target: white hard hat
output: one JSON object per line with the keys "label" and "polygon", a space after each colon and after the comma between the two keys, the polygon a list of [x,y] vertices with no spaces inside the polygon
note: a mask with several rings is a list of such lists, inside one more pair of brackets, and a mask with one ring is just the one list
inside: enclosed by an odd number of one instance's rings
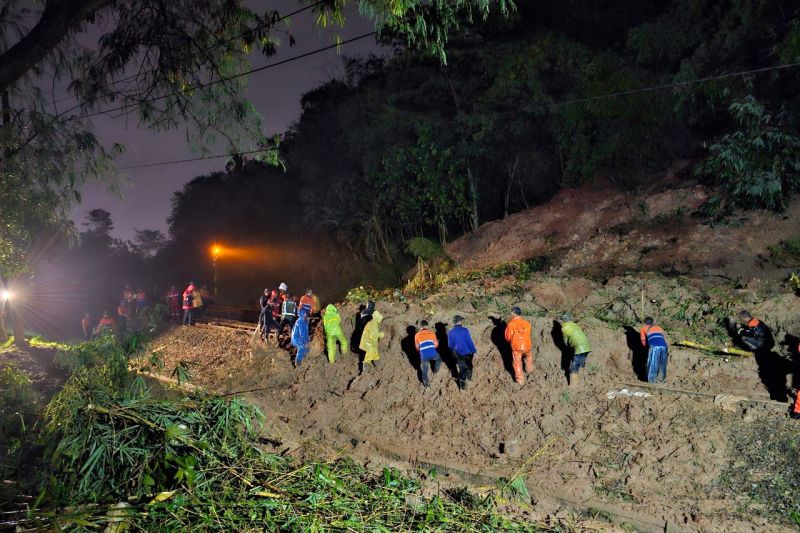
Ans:
{"label": "white hard hat", "polygon": [[288,287],[285,283],[281,283],[278,288],[279,288],[279,290],[285,291],[289,288]]}

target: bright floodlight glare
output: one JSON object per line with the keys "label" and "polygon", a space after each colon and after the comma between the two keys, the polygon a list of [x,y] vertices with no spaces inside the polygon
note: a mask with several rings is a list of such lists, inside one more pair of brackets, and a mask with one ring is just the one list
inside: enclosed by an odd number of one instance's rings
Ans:
{"label": "bright floodlight glare", "polygon": [[3,301],[8,301],[12,299],[13,298],[13,294],[7,290],[3,290],[0,294],[0,299]]}

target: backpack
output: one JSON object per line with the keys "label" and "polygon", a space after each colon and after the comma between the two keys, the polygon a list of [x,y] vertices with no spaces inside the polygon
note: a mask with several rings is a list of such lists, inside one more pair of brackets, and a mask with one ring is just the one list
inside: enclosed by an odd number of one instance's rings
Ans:
{"label": "backpack", "polygon": [[193,303],[193,295],[190,293],[184,296],[183,301],[184,305],[190,306],[191,307]]}
{"label": "backpack", "polygon": [[283,302],[282,307],[281,318],[284,319],[296,316],[296,303],[292,299],[288,299]]}

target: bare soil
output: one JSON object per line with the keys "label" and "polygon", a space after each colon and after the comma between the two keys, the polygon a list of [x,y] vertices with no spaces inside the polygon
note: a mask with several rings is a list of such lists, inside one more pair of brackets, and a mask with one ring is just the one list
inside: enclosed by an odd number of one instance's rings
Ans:
{"label": "bare soil", "polygon": [[446,253],[463,267],[474,268],[505,261],[517,261],[542,256],[551,257],[552,273],[579,275],[602,279],[628,272],[652,272],[698,276],[715,275],[747,279],[754,277],[782,278],[786,276],[786,268],[766,262],[769,247],[800,234],[800,202],[795,201],[784,214],[761,211],[715,223],[700,215],[699,209],[713,192],[703,187],[687,183],[676,187],[676,183],[667,180],[642,191],[633,192],[621,191],[610,186],[600,190],[564,189],[548,203],[481,226],[477,231],[447,244]]}
{"label": "bare soil", "polygon": [[[737,452],[728,446],[733,429],[757,420],[785,418],[794,362],[777,348],[774,360],[763,362],[751,357],[727,359],[673,346],[666,388],[650,388],[639,380],[645,362],[627,326],[638,330],[641,314],[653,314],[675,342],[715,323],[720,315],[710,312],[747,306],[772,326],[777,340],[800,329],[800,318],[794,297],[780,285],[760,282],[749,288],[709,284],[708,280],[647,275],[614,278],[603,284],[580,278],[540,276],[524,281],[510,277],[453,285],[420,300],[379,301],[376,306],[384,315],[381,365],[358,375],[357,355],[347,352],[331,365],[323,354],[319,330],[310,356],[300,369],[292,371],[289,352],[254,342],[247,332],[204,327],[177,327],[155,340],[152,346],[164,356],[166,373],[181,360],[193,362],[194,383],[224,394],[242,393],[288,427],[298,441],[341,450],[367,460],[439,468],[472,485],[512,475],[537,451],[544,451],[527,469],[533,516],[543,518],[568,508],[593,509],[623,517],[640,529],[656,531],[664,527],[709,531],[780,531],[789,529],[787,521],[743,511],[739,495],[719,489],[718,480]],[[456,312],[464,316],[478,347],[474,377],[465,392],[457,390],[453,358],[442,349],[445,363],[427,391],[421,387],[412,330],[420,318],[445,328]],[[575,313],[594,346],[583,382],[569,387],[563,370],[567,358],[557,346],[557,311],[568,308]],[[521,305],[532,324],[535,366],[523,387],[514,384],[506,346],[500,340],[511,305]],[[772,401],[763,376],[768,369],[782,378],[783,403]],[[346,335],[351,334],[355,306],[343,308]],[[650,394],[643,397],[614,396],[622,389]]]}

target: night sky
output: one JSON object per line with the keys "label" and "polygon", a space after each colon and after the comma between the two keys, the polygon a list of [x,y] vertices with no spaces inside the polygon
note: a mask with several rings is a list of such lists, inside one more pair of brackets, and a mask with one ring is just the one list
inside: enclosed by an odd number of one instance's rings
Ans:
{"label": "night sky", "polygon": [[[160,229],[166,233],[166,219],[170,210],[172,194],[195,177],[224,169],[227,159],[217,159],[127,170],[128,181],[122,189],[122,199],[94,183],[83,187],[83,201],[73,209],[73,217],[79,228],[88,210],[99,207],[111,212],[115,227],[114,236],[123,239],[132,239],[135,228]],[[384,54],[390,50],[378,46],[371,37],[343,46],[338,54],[336,48],[249,76],[248,97],[264,117],[265,133],[282,133],[300,115],[300,98],[303,93],[340,74],[342,57],[373,53]],[[117,159],[117,166],[134,165],[196,157],[189,148],[185,129],[162,132],[153,132],[137,127],[136,122],[97,116],[94,120],[97,136],[107,147],[116,141],[125,145],[127,152]],[[286,35],[280,35],[282,44],[276,55],[268,58],[256,52],[251,58],[252,66],[257,67],[282,60],[333,44],[337,31],[343,40],[365,33],[373,29],[373,24],[351,7],[348,11],[347,25],[342,29],[322,29],[314,26],[315,14],[310,10],[292,17],[291,26],[297,42],[290,49]],[[283,14],[292,12],[305,5],[295,0],[255,0],[247,4],[260,13],[268,6]],[[226,147],[222,144],[211,149],[212,154],[225,153]]]}

